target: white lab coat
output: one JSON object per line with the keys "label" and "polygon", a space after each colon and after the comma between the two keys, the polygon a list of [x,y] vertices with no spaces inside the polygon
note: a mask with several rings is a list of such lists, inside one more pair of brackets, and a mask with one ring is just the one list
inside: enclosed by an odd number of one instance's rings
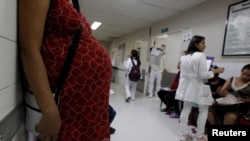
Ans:
{"label": "white lab coat", "polygon": [[208,79],[213,77],[214,75],[212,71],[208,71],[207,68],[206,61],[206,57],[204,53],[200,52],[196,52],[191,55],[189,54],[190,55],[181,56],[180,63],[180,71],[181,71],[179,83],[176,93],[176,99],[183,101],[193,102],[198,104],[199,105],[211,105],[213,101],[212,96],[212,94],[208,95],[209,96],[204,96],[202,92],[200,92],[201,89],[204,84],[207,80]]}

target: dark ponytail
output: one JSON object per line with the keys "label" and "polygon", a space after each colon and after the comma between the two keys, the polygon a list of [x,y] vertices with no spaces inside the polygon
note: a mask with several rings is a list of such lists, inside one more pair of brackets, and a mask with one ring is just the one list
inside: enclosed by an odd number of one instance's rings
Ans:
{"label": "dark ponytail", "polygon": [[139,67],[141,64],[139,56],[138,51],[133,49],[132,51],[131,49],[131,59],[135,58],[137,60]]}

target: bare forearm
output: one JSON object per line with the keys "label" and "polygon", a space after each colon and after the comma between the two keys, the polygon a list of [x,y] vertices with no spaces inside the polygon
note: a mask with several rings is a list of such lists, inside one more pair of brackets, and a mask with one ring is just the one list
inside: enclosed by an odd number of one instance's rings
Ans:
{"label": "bare forearm", "polygon": [[55,104],[49,84],[47,75],[45,67],[42,59],[40,54],[39,53],[35,53],[31,54],[30,52],[22,52],[21,50],[21,57],[25,74],[29,84],[34,94],[36,100],[43,113],[49,112],[49,110],[51,110],[52,105]]}

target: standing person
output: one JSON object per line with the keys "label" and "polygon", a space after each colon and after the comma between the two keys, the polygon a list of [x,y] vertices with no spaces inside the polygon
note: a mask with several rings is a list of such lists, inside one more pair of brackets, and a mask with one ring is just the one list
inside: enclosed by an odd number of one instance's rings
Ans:
{"label": "standing person", "polygon": [[133,64],[133,61],[136,66],[140,66],[141,64],[141,63],[138,52],[137,50],[131,50],[131,56],[126,62],[125,69],[126,67],[126,72],[125,77],[126,75],[125,90],[126,97],[125,101],[128,102],[130,102],[131,98],[133,100],[135,100],[135,96],[137,85],[137,81],[131,81],[129,78],[129,74],[132,68]]}
{"label": "standing person", "polygon": [[181,56],[180,63],[180,71],[181,71],[179,83],[176,93],[176,99],[180,100],[184,103],[180,118],[180,123],[181,137],[180,137],[182,141],[187,140],[190,136],[188,130],[188,120],[189,114],[193,105],[194,104],[198,104],[199,110],[198,120],[197,123],[198,127],[197,128],[196,137],[198,141],[207,141],[204,134],[204,129],[207,118],[208,110],[209,105],[211,105],[213,100],[212,98],[211,91],[209,86],[204,84],[208,79],[213,77],[215,73],[222,73],[224,70],[224,68],[218,68],[211,71],[207,70],[206,60],[206,56],[203,52],[205,48],[205,37],[195,35],[191,40],[187,50],[186,55]]}
{"label": "standing person", "polygon": [[166,45],[164,44],[162,44],[160,48],[158,47],[156,48],[154,47],[150,49],[150,61],[149,72],[150,76],[149,83],[149,90],[148,88],[149,96],[147,97],[151,98],[154,94],[153,90],[154,88],[154,83],[156,80],[156,89],[155,93],[158,93],[160,89],[161,85],[162,75],[162,71],[166,71],[165,64],[165,63],[162,59],[162,58],[165,54]]}
{"label": "standing person", "polygon": [[[44,0],[18,0],[18,9],[20,49],[20,54],[26,79],[30,89],[34,95],[36,101],[41,111],[42,117],[34,130],[37,134],[37,140],[50,141],[106,141],[110,140],[109,117],[108,119],[109,94],[112,68],[109,55],[105,48],[92,36],[90,26],[85,17],[80,14],[79,4],[77,0]],[[72,41],[76,32],[82,29],[79,43],[71,65],[70,69],[59,97],[59,105],[56,105],[52,94],[56,87],[57,80]]]}

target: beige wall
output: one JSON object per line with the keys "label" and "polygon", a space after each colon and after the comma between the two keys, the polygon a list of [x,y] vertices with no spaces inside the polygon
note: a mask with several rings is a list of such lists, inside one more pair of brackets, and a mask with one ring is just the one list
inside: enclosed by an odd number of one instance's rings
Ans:
{"label": "beige wall", "polygon": [[[206,48],[205,53],[210,56],[215,56],[215,62],[221,65],[228,63],[249,63],[249,57],[224,57],[221,55],[222,53],[223,44],[225,28],[225,22],[226,24],[228,5],[241,1],[239,0],[208,0],[207,2],[203,3],[172,17],[161,22],[159,22],[151,26],[152,30],[152,37],[159,35],[162,35],[161,30],[163,28],[168,27],[169,31],[166,33],[169,34],[169,38],[167,38],[167,42],[171,42],[172,44],[179,45],[176,50],[177,52],[173,53],[168,53],[167,59],[168,57],[167,64],[172,68],[168,68],[174,72],[176,71],[175,65],[178,61],[170,59],[179,59],[180,51],[186,49],[187,44],[182,44],[182,32],[185,27],[191,26],[193,35],[201,35],[206,37]],[[137,40],[148,40],[149,38],[148,34],[149,30],[149,27],[147,27],[130,34],[129,34],[119,39],[113,40],[111,43],[111,50],[115,50],[118,44],[123,42],[126,43],[126,53],[131,49],[130,44]],[[172,40],[171,35],[175,35],[174,41]],[[175,33],[179,33],[177,37]],[[176,51],[172,49],[171,49],[171,51]]]}

